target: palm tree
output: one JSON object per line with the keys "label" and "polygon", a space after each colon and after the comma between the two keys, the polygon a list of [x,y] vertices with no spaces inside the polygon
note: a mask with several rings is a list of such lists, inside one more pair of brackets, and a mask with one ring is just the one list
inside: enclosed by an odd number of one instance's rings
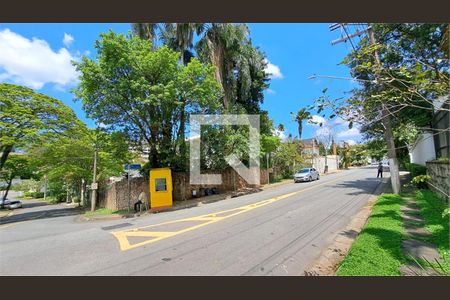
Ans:
{"label": "palm tree", "polygon": [[299,140],[301,140],[302,135],[302,131],[303,127],[302,123],[304,120],[308,120],[311,119],[311,115],[309,111],[308,111],[304,108],[303,108],[299,110],[295,116],[295,120],[298,124],[298,132]]}
{"label": "palm tree", "polygon": [[132,23],[132,33],[142,39],[147,39],[151,41],[154,48],[156,47],[154,45],[157,37],[156,32],[160,24],[156,23]]}
{"label": "palm tree", "polygon": [[[160,32],[160,38],[167,47],[180,52],[180,61],[182,65],[187,65],[193,56],[191,50],[193,47],[194,34],[200,35],[203,32],[205,24],[201,23],[165,23]],[[185,141],[186,119],[186,105],[187,99],[181,99],[180,116],[180,125],[178,135],[180,143],[180,154],[182,157],[181,161],[185,161],[186,146]]]}
{"label": "palm tree", "polygon": [[204,37],[200,40],[196,46],[196,50],[199,56],[202,61],[211,63],[216,67],[215,76],[216,80],[221,84],[224,95],[223,96],[223,105],[226,110],[233,100],[235,92],[235,74],[234,69],[239,60],[239,55],[242,54],[242,47],[248,35],[248,27],[243,24],[233,24],[211,23],[206,31]]}
{"label": "palm tree", "polygon": [[181,54],[180,59],[182,63],[186,65],[189,61],[186,56],[186,51],[187,51],[193,48],[193,43],[194,33],[199,35],[204,31],[205,23],[177,23],[175,26],[175,39],[177,44],[178,50]]}

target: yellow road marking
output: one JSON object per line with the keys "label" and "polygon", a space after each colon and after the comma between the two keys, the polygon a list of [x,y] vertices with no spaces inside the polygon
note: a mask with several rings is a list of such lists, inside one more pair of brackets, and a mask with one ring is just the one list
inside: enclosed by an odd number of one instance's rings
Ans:
{"label": "yellow road marking", "polygon": [[[218,222],[263,206],[282,200],[317,187],[343,179],[339,178],[334,180],[311,186],[298,191],[282,195],[240,207],[188,218],[175,220],[141,227],[119,231],[111,232],[117,239],[119,241],[120,249],[124,251],[136,248],[187,232]],[[164,225],[184,222],[188,222],[191,221],[197,221],[204,222],[199,224],[175,231],[150,231],[146,229],[152,229],[150,228]],[[130,244],[128,237],[140,237],[144,238],[148,237],[152,239],[133,244]],[[225,216],[216,216],[225,213],[231,213]]]}

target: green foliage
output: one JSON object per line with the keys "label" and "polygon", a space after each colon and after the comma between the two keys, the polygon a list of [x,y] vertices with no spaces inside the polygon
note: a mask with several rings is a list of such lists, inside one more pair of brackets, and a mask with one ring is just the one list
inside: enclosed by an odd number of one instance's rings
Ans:
{"label": "green foliage", "polygon": [[25,197],[30,198],[44,198],[44,193],[42,192],[25,192],[24,195]]}
{"label": "green foliage", "polygon": [[420,175],[426,175],[427,168],[424,166],[413,163],[408,163],[406,164],[405,164],[407,171],[409,171],[412,178],[413,178]]}
{"label": "green foliage", "polygon": [[[297,123],[298,127],[298,139],[300,140],[302,139],[303,121],[305,120],[309,120],[311,119],[311,115],[309,111],[306,110],[306,108],[301,108],[295,115],[291,112],[292,115],[294,115],[294,118]],[[320,123],[318,124],[321,126],[324,124]]]}
{"label": "green foliage", "polygon": [[213,113],[218,111],[220,107],[220,87],[214,78],[214,67],[202,64],[197,59],[192,59],[186,66],[178,63],[179,57],[178,53],[164,46],[153,51],[151,42],[137,37],[127,36],[110,31],[101,35],[95,46],[98,52],[96,60],[83,57],[81,62],[75,63],[77,70],[81,72],[80,83],[75,92],[77,98],[82,100],[83,108],[87,111],[88,116],[106,125],[107,129],[122,128],[127,135],[128,139],[139,144],[143,141],[150,146],[150,159],[152,167],[162,166],[185,167],[184,162],[174,161],[179,155],[179,145],[186,142],[178,137],[184,137],[184,132],[180,134],[178,127],[182,113]]}
{"label": "green foliage", "polygon": [[37,168],[39,174],[48,176],[49,186],[49,195],[53,196],[60,200],[65,198],[68,186],[71,191],[75,186],[77,191],[81,185],[81,180],[84,179],[86,184],[92,182],[94,154],[96,147],[98,151],[97,168],[97,176],[96,180],[102,184],[106,179],[112,176],[120,175],[123,169],[123,165],[132,159],[131,154],[128,150],[128,144],[123,133],[119,132],[108,133],[99,130],[89,129],[84,126],[79,126],[77,130],[72,130],[71,135],[63,135],[57,139],[35,143],[28,153],[33,165]]}
{"label": "green foliage", "polygon": [[428,188],[427,182],[432,179],[431,178],[429,175],[417,175],[419,176],[415,176],[411,181],[416,187],[420,189],[424,189]]}
{"label": "green foliage", "polygon": [[2,133],[0,136],[0,149],[3,153],[0,163],[0,169],[2,168],[10,151],[14,148],[23,149],[28,147],[39,139],[52,139],[62,134],[79,125],[80,123],[72,110],[60,101],[43,94],[37,93],[26,87],[10,84],[0,83],[0,110],[2,113],[0,117],[0,126]]}
{"label": "green foliage", "polygon": [[283,178],[289,178],[295,173],[294,166],[298,167],[303,165],[303,160],[300,154],[298,146],[295,142],[288,141],[280,143],[278,147],[274,153],[272,159],[275,173]]}
{"label": "green foliage", "polygon": [[[320,96],[316,101],[315,106],[318,111],[328,111],[333,115],[339,116],[350,123],[356,122],[362,125],[361,131],[367,138],[382,139],[385,133],[380,112],[383,106],[389,110],[391,124],[394,129],[395,144],[397,149],[405,149],[416,139],[418,127],[430,126],[433,110],[433,100],[448,94],[449,86],[448,60],[444,59],[447,54],[448,47],[442,47],[442,42],[447,24],[421,24],[409,23],[407,24],[372,24],[373,30],[377,44],[371,45],[368,38],[363,36],[355,48],[343,61],[351,70],[352,77],[358,80],[359,86],[351,91],[351,96],[347,98],[331,99],[325,95]],[[379,54],[381,66],[375,60],[375,52]]]}
{"label": "green foliage", "polygon": [[8,193],[11,187],[12,181],[15,178],[29,179],[35,176],[35,170],[31,164],[27,156],[18,154],[9,155],[9,159],[5,162],[3,169],[0,170],[0,180],[2,180],[5,185],[0,186],[5,192],[3,199],[6,199]]}
{"label": "green foliage", "polygon": [[389,194],[382,194],[373,207],[372,213],[363,229],[354,242],[348,254],[339,267],[337,274],[339,276],[394,276],[400,275],[399,269],[401,265],[406,259],[402,251],[403,228],[400,210],[402,199],[399,195]]}
{"label": "green foliage", "polygon": [[254,47],[248,35],[249,31],[245,24],[218,23],[211,23],[208,27],[203,36],[196,45],[195,48],[200,60],[206,63],[210,63],[215,66],[215,78],[220,84],[224,93],[222,100],[223,106],[226,110],[233,111],[237,108],[242,108],[248,113],[258,113],[260,110],[259,104],[263,102],[263,92],[268,86],[269,77],[265,70],[267,62],[265,56],[258,48]]}
{"label": "green foliage", "polygon": [[444,261],[443,267],[447,275],[450,274],[450,261],[449,240],[450,236],[449,231],[449,225],[448,202],[442,199],[435,193],[429,190],[421,190],[416,193],[416,199],[421,209],[421,214],[425,221],[425,228],[431,232],[431,236],[424,239],[437,246],[438,250]]}

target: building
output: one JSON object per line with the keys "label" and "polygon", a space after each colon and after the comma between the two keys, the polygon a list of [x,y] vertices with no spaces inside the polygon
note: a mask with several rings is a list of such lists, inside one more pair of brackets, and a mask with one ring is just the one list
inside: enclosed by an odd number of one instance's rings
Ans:
{"label": "building", "polygon": [[438,101],[435,105],[435,113],[432,121],[434,132],[435,156],[437,158],[445,157],[450,158],[450,115],[449,111],[450,109],[450,100],[448,95],[445,100]]}
{"label": "building", "polygon": [[435,146],[432,130],[425,132],[420,134],[414,144],[410,147],[409,152],[410,158],[410,162],[413,163],[425,166],[427,161],[434,160],[436,157]]}
{"label": "building", "polygon": [[319,145],[316,139],[312,138],[308,139],[304,139],[300,141],[300,142],[302,146],[302,155],[309,156],[319,156]]}

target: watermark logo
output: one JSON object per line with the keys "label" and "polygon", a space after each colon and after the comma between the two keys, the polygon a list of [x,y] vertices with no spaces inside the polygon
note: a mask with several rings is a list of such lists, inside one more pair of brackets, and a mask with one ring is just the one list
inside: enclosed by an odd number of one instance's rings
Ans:
{"label": "watermark logo", "polygon": [[220,125],[224,126],[229,125],[249,126],[249,167],[247,167],[241,162],[237,156],[233,154],[225,157],[226,162],[249,184],[259,185],[260,183],[260,116],[255,115],[238,114],[240,115],[190,115],[190,184],[218,185],[222,183],[222,178],[220,174],[201,174],[200,160],[201,154],[201,125],[208,125],[213,126]]}

